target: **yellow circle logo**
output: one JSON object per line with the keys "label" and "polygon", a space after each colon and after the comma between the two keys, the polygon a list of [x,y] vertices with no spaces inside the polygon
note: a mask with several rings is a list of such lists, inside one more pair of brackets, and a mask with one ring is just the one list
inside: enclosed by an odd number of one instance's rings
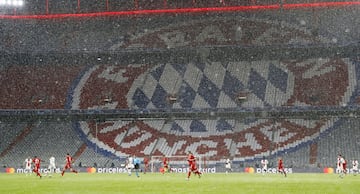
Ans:
{"label": "yellow circle logo", "polygon": [[13,174],[15,171],[15,169],[13,168],[6,168],[6,173],[11,174]]}
{"label": "yellow circle logo", "polygon": [[96,168],[92,167],[91,168],[87,168],[87,172],[90,173],[95,173],[96,172]]}

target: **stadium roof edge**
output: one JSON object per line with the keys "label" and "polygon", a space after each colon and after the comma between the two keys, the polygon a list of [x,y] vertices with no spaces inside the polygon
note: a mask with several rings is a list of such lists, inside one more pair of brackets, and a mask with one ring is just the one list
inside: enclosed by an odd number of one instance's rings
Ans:
{"label": "stadium roof edge", "polygon": [[0,19],[50,19],[73,18],[85,18],[98,17],[121,16],[135,16],[148,15],[171,14],[177,14],[200,13],[223,12],[240,12],[249,11],[272,10],[283,10],[296,9],[319,8],[331,8],[349,6],[355,6],[360,5],[360,1],[346,1],[344,2],[328,2],[306,3],[287,4],[285,3],[266,5],[257,5],[235,6],[210,7],[190,8],[164,9],[157,9],[137,10],[115,11],[98,12],[84,13],[70,13],[48,14],[19,15],[0,15]]}
{"label": "stadium roof edge", "polygon": [[69,121],[92,120],[102,121],[118,119],[127,120],[169,119],[217,119],[222,118],[233,119],[256,118],[283,119],[297,118],[308,119],[315,119],[333,117],[360,117],[360,107],[354,106],[335,107],[325,106],[323,107],[276,107],[254,108],[245,108],[241,107],[233,108],[213,108],[191,109],[136,109],[132,110],[128,109],[95,109],[91,110],[73,109],[69,110],[65,109],[40,109],[36,110],[30,109],[0,109],[0,122],[43,120],[52,121]]}
{"label": "stadium roof edge", "polygon": [[[0,51],[0,63],[3,65],[21,65],[25,64],[30,65],[60,65],[67,64],[71,65],[84,64],[92,65],[99,64],[112,64],[127,65],[131,63],[142,63],[155,64],[167,62],[183,63],[194,62],[203,60],[199,54],[198,49],[209,49],[210,54],[207,60],[214,62],[220,61],[276,60],[316,58],[348,58],[357,57],[360,52],[360,43],[352,43],[354,44],[340,45],[336,44],[332,45],[327,44],[323,45],[315,45],[311,46],[307,45],[298,46],[284,45],[254,46],[250,47],[232,46],[217,46],[186,48],[160,49],[143,49],[131,50],[125,49],[117,51],[103,51],[99,52],[93,51],[81,52],[83,51],[75,52],[45,52],[41,53],[19,52]],[[98,60],[100,58],[105,60]]]}

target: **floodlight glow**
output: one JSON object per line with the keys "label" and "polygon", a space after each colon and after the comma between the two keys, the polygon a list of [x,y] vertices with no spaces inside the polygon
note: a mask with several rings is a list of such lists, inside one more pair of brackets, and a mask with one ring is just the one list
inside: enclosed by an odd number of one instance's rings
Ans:
{"label": "floodlight glow", "polygon": [[24,3],[23,0],[14,0],[14,5],[17,6],[23,6]]}
{"label": "floodlight glow", "polygon": [[0,6],[13,7],[19,7],[24,5],[24,1],[22,0],[0,0]]}

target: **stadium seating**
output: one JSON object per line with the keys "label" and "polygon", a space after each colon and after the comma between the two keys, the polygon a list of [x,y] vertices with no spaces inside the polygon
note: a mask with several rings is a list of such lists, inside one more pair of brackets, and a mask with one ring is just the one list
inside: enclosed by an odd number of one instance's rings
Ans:
{"label": "stadium seating", "polygon": [[[23,138],[18,140],[15,145],[11,147],[7,154],[0,158],[0,164],[4,165],[9,166],[19,167],[24,165],[25,158],[29,157],[37,156],[41,158],[47,163],[49,157],[54,156],[57,160],[59,165],[63,165],[66,153],[74,154],[80,147],[82,143],[78,136],[71,126],[71,123],[66,123],[58,122],[53,123],[49,122],[36,122],[31,125],[31,129],[19,129],[24,130],[30,130],[30,133],[26,134]],[[18,129],[14,129],[15,132]]]}
{"label": "stadium seating", "polygon": [[[200,155],[207,156],[214,162],[225,156],[233,157],[237,161],[257,162],[263,155],[274,157],[278,155],[285,155],[290,165],[301,167],[308,165],[331,165],[339,151],[352,158],[356,156],[356,144],[346,144],[348,137],[353,143],[359,137],[353,126],[359,125],[356,121],[337,118],[329,119],[282,119],[278,120],[249,118],[229,119],[224,118],[202,119],[174,119],[168,120],[159,119],[139,121],[107,121],[100,123],[82,121],[77,124],[58,122],[37,122],[16,124],[2,123],[3,137],[9,141],[1,141],[1,150],[3,155],[0,159],[2,165],[21,165],[24,157],[36,155],[47,157],[54,154],[56,158],[62,158],[65,152],[78,153],[78,160],[85,165],[108,165],[112,163],[120,165],[125,157],[138,151],[137,156],[142,157],[149,155],[185,155],[189,149]],[[195,110],[202,108],[237,108],[242,107],[255,108],[285,106],[293,109],[304,108],[314,105],[331,106],[335,105],[342,106],[344,102],[352,106],[357,102],[350,99],[357,95],[355,89],[356,81],[339,81],[336,75],[329,74],[330,68],[324,68],[313,72],[296,69],[288,63],[280,61],[259,61],[248,68],[242,68],[248,73],[234,74],[232,64],[203,65],[189,64],[161,64],[154,67],[141,66],[143,74],[135,73],[132,66],[119,68],[130,82],[123,83],[122,91],[113,90],[116,85],[109,85],[113,96],[125,96],[125,100],[107,108],[126,107],[133,109],[169,109],[173,108]],[[13,73],[6,74],[20,80],[30,79],[28,71],[40,72],[44,74],[29,87],[60,100],[50,101],[39,107],[53,109],[78,104],[80,108],[97,109],[110,102],[100,102],[101,106],[95,105],[108,94],[101,83],[94,78],[89,77],[88,83],[82,83],[78,75],[86,75],[86,70],[81,74],[80,67],[73,67],[63,73],[64,68],[56,69],[61,73],[56,73],[51,69],[38,69],[9,67],[9,71],[25,72],[17,76]],[[332,88],[323,87],[322,89],[333,89],[333,96],[341,98],[336,102],[329,97],[322,101],[313,97],[313,90],[308,90],[310,97],[303,97],[308,94],[293,92],[289,94],[288,90],[295,90],[297,85],[306,88],[309,84],[307,79],[300,80],[295,74],[301,72],[306,76],[321,82],[320,77],[326,74]],[[52,82],[51,74],[66,74],[70,72],[75,72],[69,76],[55,78],[63,89],[58,91],[40,84],[44,79]],[[356,60],[348,59],[329,59],[336,67],[344,71],[355,66]],[[236,93],[247,89],[247,99],[241,104],[237,103]],[[317,142],[317,155],[311,156],[309,151],[311,142]],[[168,94],[176,93],[177,100],[171,105],[166,99]],[[106,68],[114,69],[107,66],[93,66],[91,72],[99,73]],[[13,102],[4,100],[2,106],[6,108],[15,106]],[[77,79],[86,89],[70,86]],[[24,104],[17,105],[25,108],[34,108],[30,100]],[[25,92],[15,94],[30,99],[33,95]],[[19,88],[18,82],[10,82],[8,88]],[[82,102],[81,98],[77,98],[73,96],[83,96],[93,102]],[[91,92],[86,84],[93,84],[90,88],[100,91],[100,93]],[[101,74],[102,78],[113,79],[111,74]],[[323,63],[311,58],[315,67]],[[87,146],[84,151],[79,151],[85,142]],[[340,86],[344,86],[350,91],[339,90]],[[310,157],[316,157],[315,163],[310,162]],[[246,63],[235,63],[240,67]],[[332,151],[327,148],[336,145]],[[19,134],[23,134],[21,138],[16,138]],[[349,79],[354,80],[348,72]],[[111,103],[117,102],[115,97]],[[272,143],[264,143],[270,139]],[[208,72],[218,72],[213,74]]]}
{"label": "stadium seating", "polygon": [[[16,58],[16,65],[1,58],[0,85],[0,110],[44,110],[50,112],[60,109],[89,111],[118,110],[145,112],[158,111],[162,114],[168,114],[168,118],[144,118],[71,120],[44,120],[0,121],[0,165],[17,167],[22,165],[25,157],[37,155],[45,160],[53,154],[61,166],[67,151],[76,157],[76,166],[80,163],[84,166],[110,166],[112,162],[117,166],[123,165],[125,157],[135,154],[140,157],[156,155],[185,155],[190,149],[197,155],[207,158],[212,165],[223,162],[225,157],[231,157],[235,163],[253,166],[265,155],[274,165],[278,156],[284,157],[286,165],[296,167],[319,166],[333,166],[338,152],[350,159],[358,157],[359,123],[356,118],[344,118],[337,116],[306,118],[279,118],[268,116],[266,111],[287,109],[290,113],[302,110],[325,109],[331,111],[338,108],[349,107],[357,108],[359,101],[359,59],[342,52],[327,53],[317,52],[318,49],[342,48],[358,40],[358,29],[353,25],[354,21],[343,18],[357,18],[357,10],[339,8],[335,9],[319,9],[242,12],[200,14],[147,15],[143,17],[120,17],[69,18],[62,21],[42,20],[21,20],[17,23],[12,20],[2,20],[0,34],[4,37],[0,46],[0,51]],[[111,11],[209,7],[278,4],[276,0],[262,1],[257,0],[239,1],[233,0],[217,1],[196,0],[170,1],[157,0],[151,1],[143,0],[122,2],[89,0],[81,9],[73,2],[53,2],[48,11],[42,6],[27,9],[34,14],[81,13]],[[231,118],[212,116],[217,110],[245,111],[250,113],[254,110],[266,110],[260,117]],[[210,117],[177,118],[170,115],[176,110],[192,113],[209,111]],[[51,58],[55,57],[74,56],[65,63]],[[139,60],[126,59],[132,54]],[[236,53],[239,48],[250,53]],[[294,0],[290,0],[285,3],[299,3]],[[270,54],[261,53],[265,48]]]}
{"label": "stadium seating", "polygon": [[[26,123],[0,123],[1,129],[1,134],[2,140],[0,143],[0,151],[2,156],[5,155],[8,147],[11,147],[11,145],[14,141],[14,139],[20,135],[21,131],[25,129],[26,127]],[[15,143],[16,145],[16,141],[15,139]]]}
{"label": "stadium seating", "polygon": [[[359,135],[354,126],[360,125],[354,118],[353,120],[341,121],[335,129],[331,128],[326,130],[313,141],[309,142],[304,140],[303,144],[291,145],[285,146],[283,150],[267,158],[276,164],[276,156],[282,156],[285,160],[287,165],[296,168],[303,168],[311,166],[332,166],[336,159],[337,154],[341,153],[349,160],[357,157],[358,144],[356,143]],[[30,133],[23,139],[19,139],[16,143],[5,155],[1,157],[0,164],[4,166],[12,166],[19,167],[23,165],[24,157],[37,155],[47,162],[47,157],[56,156],[59,166],[63,165],[62,159],[66,152],[77,153],[83,143],[83,141],[69,124],[48,122],[46,123],[37,124],[32,128]],[[155,141],[156,143],[152,150],[144,150],[142,145],[137,144],[144,139],[136,139],[132,134],[139,130],[134,128],[125,135],[122,145],[123,149],[119,148],[118,151],[129,150],[125,147],[131,148],[131,150],[143,150],[154,155],[169,155],[172,153],[180,153],[186,150],[175,152],[183,149],[184,142],[189,142],[189,140],[182,138],[185,133],[196,137],[198,132],[182,132],[178,130],[174,131],[170,129],[162,129],[162,132],[168,132],[174,134],[167,139],[160,137]],[[108,167],[113,163],[117,166],[123,164],[127,155],[134,154],[130,152],[117,156],[104,152],[108,148],[100,146],[105,144],[99,144],[97,148],[92,145],[90,145],[78,155],[75,166],[81,162],[83,167],[88,166],[92,166],[96,163],[98,167]],[[212,132],[214,135],[209,142],[205,136],[201,142],[203,146],[197,146],[195,142],[186,149],[193,150],[200,154],[205,153],[209,154],[217,145],[213,142],[219,142],[223,140],[221,136],[223,132]],[[316,158],[316,163],[310,163],[310,142],[317,142],[318,148]],[[235,145],[230,145],[229,152],[223,152],[218,148],[219,151],[215,157],[209,158],[220,161],[223,157],[232,153],[236,152]],[[245,135],[251,147],[256,148],[257,144],[252,135]],[[245,160],[246,165],[254,165],[260,161],[256,157],[251,160]],[[147,129],[147,125],[140,124],[136,127],[143,127],[143,134],[148,133]],[[13,133],[17,129],[21,129],[21,125],[16,125],[12,129]],[[242,152],[244,156],[254,154],[251,152]],[[10,146],[10,143],[3,146],[3,151]],[[9,134],[8,139],[17,135],[15,134]],[[143,153],[139,153],[140,157],[143,157]],[[161,122],[155,122],[161,126]],[[6,130],[10,129],[8,124]],[[210,165],[213,162],[208,161]]]}
{"label": "stadium seating", "polygon": [[67,93],[72,83],[80,72],[83,66],[74,66],[66,65],[62,66],[50,65],[41,66],[29,65],[16,65],[12,66],[7,66],[5,70],[0,72],[2,82],[7,84],[1,84],[0,88],[4,93],[0,97],[0,104],[2,109],[63,109],[65,106]]}

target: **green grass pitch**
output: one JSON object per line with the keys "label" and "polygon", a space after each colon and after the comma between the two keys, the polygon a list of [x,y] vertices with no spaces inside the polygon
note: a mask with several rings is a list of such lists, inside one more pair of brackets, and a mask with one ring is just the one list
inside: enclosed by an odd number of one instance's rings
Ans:
{"label": "green grass pitch", "polygon": [[124,193],[139,194],[147,193],[162,194],[180,193],[189,194],[213,193],[218,194],[248,193],[275,194],[289,193],[294,194],[342,194],[340,193],[353,194],[360,193],[360,175],[356,176],[348,175],[343,178],[339,178],[337,174],[311,174],[299,173],[289,174],[286,178],[279,174],[265,174],[267,175],[255,174],[236,173],[230,174],[219,173],[213,174],[204,174],[200,179],[196,176],[192,175],[190,180],[186,180],[186,174],[180,173],[172,173],[166,174],[152,173],[142,174],[138,179],[134,173],[131,177],[126,174],[98,174],[78,173],[80,174],[67,173],[62,177],[57,173],[51,178],[47,177],[39,178],[34,175],[26,176],[23,174],[8,174],[0,173],[0,193],[5,194],[9,193],[40,194],[44,193],[49,194],[72,194],[83,193],[88,194],[115,193],[120,194]]}

